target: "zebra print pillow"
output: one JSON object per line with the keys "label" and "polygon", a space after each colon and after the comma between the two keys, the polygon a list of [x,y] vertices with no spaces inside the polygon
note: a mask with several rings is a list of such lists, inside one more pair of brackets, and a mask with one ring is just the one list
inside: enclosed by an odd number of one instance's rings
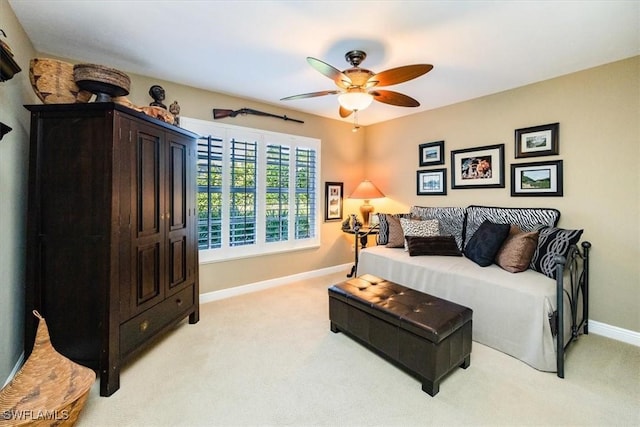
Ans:
{"label": "zebra print pillow", "polygon": [[535,231],[542,225],[555,227],[560,217],[560,213],[557,209],[543,208],[508,208],[479,206],[471,205],[466,210],[467,213],[464,232],[465,238],[464,243],[465,247],[476,231],[484,221],[488,220],[494,223],[509,224],[516,225],[523,231]]}
{"label": "zebra print pillow", "polygon": [[411,214],[415,217],[423,220],[436,219],[438,220],[440,231],[440,235],[444,236],[447,235],[454,236],[459,249],[462,250],[463,246],[463,233],[465,218],[465,208],[459,207],[428,207],[414,206],[410,208]]}

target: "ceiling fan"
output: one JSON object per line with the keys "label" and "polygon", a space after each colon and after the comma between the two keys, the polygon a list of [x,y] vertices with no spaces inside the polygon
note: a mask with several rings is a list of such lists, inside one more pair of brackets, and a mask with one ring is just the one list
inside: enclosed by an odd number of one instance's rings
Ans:
{"label": "ceiling fan", "polygon": [[381,86],[390,86],[408,81],[427,73],[433,69],[433,65],[427,64],[419,64],[403,66],[376,73],[360,67],[361,62],[366,58],[366,52],[359,50],[353,50],[345,53],[345,58],[352,67],[342,71],[322,61],[312,57],[307,57],[307,61],[313,68],[334,81],[338,89],[315,92],[286,97],[281,99],[283,101],[331,95],[339,95],[338,100],[340,104],[339,115],[344,118],[355,112],[360,111],[368,107],[373,100],[392,105],[404,107],[416,107],[421,104],[413,98],[398,92],[376,89]]}

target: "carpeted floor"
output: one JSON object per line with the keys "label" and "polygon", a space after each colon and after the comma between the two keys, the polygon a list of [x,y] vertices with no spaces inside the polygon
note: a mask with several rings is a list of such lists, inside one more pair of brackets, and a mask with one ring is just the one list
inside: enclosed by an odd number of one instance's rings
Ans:
{"label": "carpeted floor", "polygon": [[438,395],[431,397],[422,391],[418,381],[342,334],[331,333],[329,329],[327,287],[344,279],[344,272],[249,294],[203,304],[200,323],[191,326],[184,322],[123,368],[121,379],[121,389],[109,398],[100,397],[97,381],[76,426],[449,426],[453,425],[640,426],[640,348],[592,334],[582,337],[568,352],[564,380],[551,373],[540,372],[509,356],[474,341],[470,368],[456,370],[443,381]]}

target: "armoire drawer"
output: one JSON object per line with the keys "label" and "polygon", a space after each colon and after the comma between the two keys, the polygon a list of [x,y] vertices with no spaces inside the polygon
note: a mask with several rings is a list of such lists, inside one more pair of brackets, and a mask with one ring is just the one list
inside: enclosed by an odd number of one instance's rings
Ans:
{"label": "armoire drawer", "polygon": [[194,286],[189,287],[168,298],[128,321],[122,324],[120,328],[120,355],[125,356],[135,349],[141,344],[152,337],[164,327],[178,319],[190,309],[194,306]]}

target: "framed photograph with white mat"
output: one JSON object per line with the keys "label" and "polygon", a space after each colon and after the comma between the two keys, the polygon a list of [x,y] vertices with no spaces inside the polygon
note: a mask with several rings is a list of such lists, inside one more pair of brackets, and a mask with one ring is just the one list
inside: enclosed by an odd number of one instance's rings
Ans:
{"label": "framed photograph with white mat", "polygon": [[444,164],[444,141],[438,141],[436,142],[425,143],[419,145],[419,165],[420,167]]}
{"label": "framed photograph with white mat", "polygon": [[336,221],[342,220],[343,216],[343,182],[325,182],[325,209],[324,216],[325,222]]}
{"label": "framed photograph with white mat", "polygon": [[553,123],[544,125],[525,128],[515,130],[515,158],[522,158],[544,156],[555,155],[559,154],[559,123]]}
{"label": "framed photograph with white mat", "polygon": [[563,196],[563,160],[556,161],[539,162],[516,164],[511,164],[511,196]]}
{"label": "framed photograph with white mat", "polygon": [[441,169],[423,170],[417,170],[417,195],[447,195],[447,186],[446,167]]}
{"label": "framed photograph with white mat", "polygon": [[451,151],[451,189],[457,189],[480,188],[504,188],[504,144],[498,144],[494,145],[486,146]]}

